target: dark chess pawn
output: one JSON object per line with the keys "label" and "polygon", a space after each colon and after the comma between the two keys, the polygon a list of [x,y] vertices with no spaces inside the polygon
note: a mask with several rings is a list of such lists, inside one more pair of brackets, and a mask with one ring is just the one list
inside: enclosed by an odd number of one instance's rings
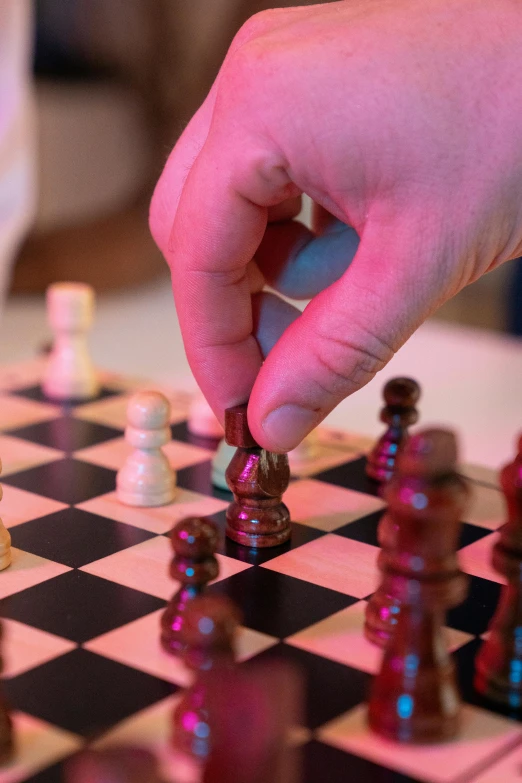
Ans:
{"label": "dark chess pawn", "polygon": [[477,656],[475,666],[475,687],[478,692],[513,709],[520,709],[522,705],[522,434],[518,443],[518,453],[513,462],[503,468],[499,476],[507,507],[507,522],[500,530],[500,537],[493,550],[492,560],[493,568],[507,579],[507,583],[503,588],[498,607],[488,630],[488,638],[483,644]]}
{"label": "dark chess pawn", "polygon": [[198,761],[204,761],[207,757],[211,746],[212,736],[212,717],[209,712],[207,695],[213,681],[225,677],[227,672],[235,666],[235,641],[241,618],[239,610],[233,602],[225,596],[207,593],[191,601],[186,613],[181,633],[183,645],[183,660],[186,666],[196,674],[193,684],[186,689],[174,712],[173,720],[172,745],[175,750],[192,757]]}
{"label": "dark chess pawn", "polygon": [[[0,694],[0,764],[4,764],[10,761],[13,757],[15,748],[14,746],[13,727],[8,707],[1,693]],[[0,645],[3,637],[3,628],[0,624]],[[0,656],[0,671],[3,671],[3,658]]]}
{"label": "dark chess pawn", "polygon": [[227,523],[226,534],[230,539],[244,546],[257,548],[277,546],[287,541],[291,533],[289,510],[282,501],[282,495],[289,485],[290,473],[287,455],[269,452],[261,448],[252,437],[247,423],[247,403],[225,410],[225,437],[228,444],[236,447],[237,449],[226,471],[226,481],[234,496],[234,500],[227,509]]}
{"label": "dark chess pawn", "polygon": [[183,625],[187,608],[192,600],[199,596],[208,583],[218,576],[219,568],[215,554],[218,544],[219,533],[216,525],[208,518],[189,517],[177,523],[171,531],[171,544],[175,554],[170,567],[170,576],[182,584],[170,601],[161,618],[161,644],[167,652],[178,655],[182,652]]}
{"label": "dark chess pawn", "polygon": [[367,475],[372,479],[382,484],[391,479],[394,471],[398,449],[408,436],[407,429],[418,421],[418,414],[416,405],[420,397],[420,386],[414,379],[400,377],[389,380],[384,387],[383,394],[385,405],[381,410],[380,419],[389,427],[376,443],[368,456],[366,468]]}
{"label": "dark chess pawn", "polygon": [[396,475],[387,486],[386,496],[396,529],[389,546],[382,551],[383,589],[400,607],[395,628],[386,647],[380,672],[374,679],[369,704],[369,723],[372,730],[391,740],[408,743],[438,742],[451,739],[458,733],[461,702],[456,683],[453,661],[446,648],[444,629],[446,610],[463,602],[467,589],[468,579],[459,569],[457,551],[462,516],[468,496],[467,484],[456,472],[457,452],[454,434],[443,430],[427,430],[410,438],[399,456]]}
{"label": "dark chess pawn", "polygon": [[139,748],[125,747],[116,747],[101,751],[85,751],[72,758],[66,768],[66,783],[162,783],[157,768],[156,760],[152,754],[145,750]]}
{"label": "dark chess pawn", "polygon": [[207,696],[210,715],[218,715],[218,720],[212,722],[212,746],[207,760],[204,766],[203,783],[297,783],[301,780],[300,767],[300,748],[290,741],[291,729],[303,725],[303,684],[300,675],[294,666],[283,660],[272,660],[264,663],[255,662],[223,672],[209,684]]}

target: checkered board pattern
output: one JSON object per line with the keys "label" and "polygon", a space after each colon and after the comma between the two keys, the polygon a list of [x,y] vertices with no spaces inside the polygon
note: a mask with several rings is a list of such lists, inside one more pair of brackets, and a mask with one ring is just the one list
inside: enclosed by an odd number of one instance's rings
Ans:
{"label": "checkered board pattern", "polygon": [[[15,761],[0,770],[0,783],[56,783],[62,780],[62,763],[86,743],[102,746],[117,742],[153,747],[161,757],[167,747],[173,707],[189,677],[181,664],[159,648],[159,616],[177,587],[166,574],[171,556],[168,534],[174,523],[186,515],[210,515],[223,530],[229,495],[210,486],[210,468],[216,442],[193,439],[187,429],[188,396],[166,391],[172,402],[172,442],[164,449],[177,472],[179,490],[174,504],[156,509],[130,509],[119,504],[114,493],[116,471],[129,451],[123,437],[127,398],[141,384],[105,373],[103,391],[95,402],[59,407],[42,398],[39,385],[43,361],[37,360],[0,370],[0,455],[3,463],[1,515],[13,538],[13,564],[0,574],[0,613],[5,619],[4,690],[13,710],[17,749]],[[448,614],[447,641],[456,659],[465,706],[462,736],[457,741],[433,747],[408,747],[391,744],[371,735],[366,728],[365,705],[370,679],[379,666],[379,652],[364,639],[362,628],[366,602],[378,584],[376,529],[385,506],[365,477],[365,452],[370,444],[367,438],[323,430],[315,457],[294,467],[294,477],[285,498],[294,522],[291,543],[255,553],[222,538],[219,552],[220,576],[209,590],[224,591],[240,605],[245,616],[239,643],[239,660],[277,656],[297,662],[307,675],[306,717],[296,736],[304,754],[304,783],[412,783],[417,780],[432,783],[519,783],[522,779],[522,724],[481,700],[472,688],[473,661],[497,602],[502,581],[489,565],[490,552],[504,515],[503,500],[492,472],[473,465],[463,468],[474,484],[474,501],[463,527],[460,549],[462,568],[471,575],[471,591],[465,603]]]}

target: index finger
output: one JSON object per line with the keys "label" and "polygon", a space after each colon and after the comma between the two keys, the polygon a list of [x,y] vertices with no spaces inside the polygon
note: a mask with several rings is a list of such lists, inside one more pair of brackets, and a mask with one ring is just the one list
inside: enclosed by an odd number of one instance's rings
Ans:
{"label": "index finger", "polygon": [[265,164],[271,154],[267,148],[250,163],[250,157],[231,147],[224,136],[210,133],[186,181],[180,198],[168,247],[168,259],[171,267],[174,296],[188,359],[199,386],[219,416],[226,407],[246,401],[262,364],[262,356],[253,333],[252,309],[247,267],[261,241],[267,222],[268,208],[298,193],[297,188],[280,172],[271,172]]}

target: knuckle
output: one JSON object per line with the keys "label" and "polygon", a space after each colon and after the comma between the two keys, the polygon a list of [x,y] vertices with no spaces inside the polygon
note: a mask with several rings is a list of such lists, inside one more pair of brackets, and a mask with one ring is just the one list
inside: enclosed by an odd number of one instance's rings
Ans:
{"label": "knuckle", "polygon": [[253,15],[244,23],[236,34],[232,42],[230,50],[232,52],[241,47],[245,44],[273,30],[278,23],[281,9],[266,9]]}

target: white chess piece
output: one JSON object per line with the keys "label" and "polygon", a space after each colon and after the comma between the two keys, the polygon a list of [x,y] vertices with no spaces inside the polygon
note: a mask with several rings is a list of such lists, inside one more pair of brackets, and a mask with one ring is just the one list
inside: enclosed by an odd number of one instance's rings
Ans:
{"label": "white chess piece", "polygon": [[119,501],[129,506],[153,507],[171,503],[175,496],[176,475],[161,447],[170,441],[171,435],[169,426],[170,410],[169,401],[161,393],[154,391],[143,391],[131,396],[127,410],[127,426],[125,432],[126,441],[132,446],[133,450],[118,473],[116,490]]}
{"label": "white chess piece", "polygon": [[188,426],[188,431],[197,436],[216,439],[222,438],[224,434],[224,430],[209,404],[202,395],[197,395],[192,401],[189,409]]}
{"label": "white chess piece", "polygon": [[51,398],[60,400],[75,399],[90,399],[98,393],[99,385],[97,376],[88,351],[86,335],[92,323],[94,308],[94,292],[91,286],[79,283],[57,283],[48,287],[46,296],[48,319],[54,334],[54,343],[49,358],[42,385],[45,395]]}
{"label": "white chess piece", "polygon": [[315,429],[309,433],[297,447],[288,453],[289,461],[291,472],[296,473],[301,468],[315,458],[319,452],[319,442],[317,432]]}
{"label": "white chess piece", "polygon": [[212,460],[211,482],[217,488],[230,491],[226,481],[225,474],[227,468],[233,456],[237,450],[235,446],[230,446],[224,438],[220,443]]}
{"label": "white chess piece", "polygon": [[[2,520],[0,518],[0,570],[3,570],[11,564],[12,557],[11,556],[11,538],[10,534],[4,525]],[[3,493],[2,488],[0,484],[0,500],[2,499]],[[0,460],[0,473],[2,469],[2,465]]]}

